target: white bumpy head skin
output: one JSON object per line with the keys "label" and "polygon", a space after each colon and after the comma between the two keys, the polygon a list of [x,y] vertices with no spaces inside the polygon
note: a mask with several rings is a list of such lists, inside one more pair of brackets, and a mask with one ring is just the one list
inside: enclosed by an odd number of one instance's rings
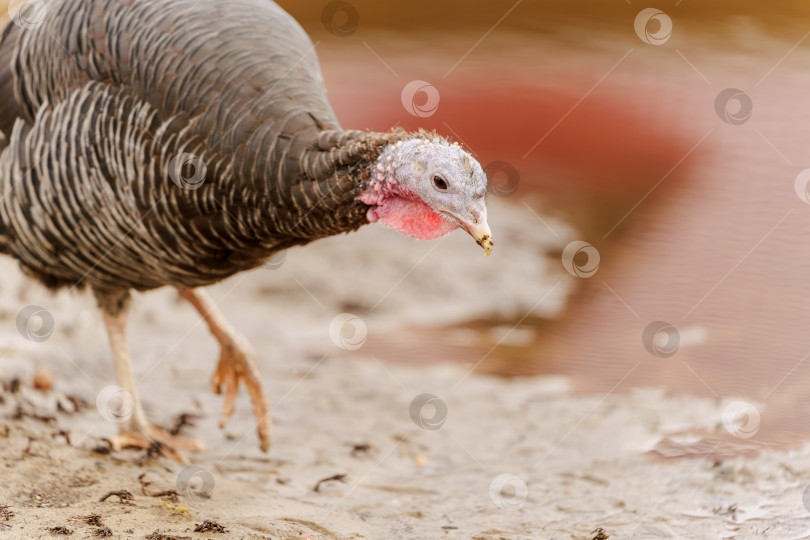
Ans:
{"label": "white bumpy head skin", "polygon": [[359,200],[375,206],[369,214],[370,221],[380,220],[406,234],[420,238],[434,238],[460,227],[468,232],[489,256],[493,245],[491,232],[487,223],[486,193],[487,189],[487,178],[480,164],[456,143],[450,143],[440,138],[417,137],[389,145],[377,160],[369,187]]}

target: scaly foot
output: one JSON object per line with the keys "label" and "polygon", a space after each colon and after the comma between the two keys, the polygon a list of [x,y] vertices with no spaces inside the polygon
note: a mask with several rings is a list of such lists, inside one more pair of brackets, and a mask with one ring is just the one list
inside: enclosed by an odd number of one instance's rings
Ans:
{"label": "scaly foot", "polygon": [[162,455],[180,463],[188,463],[187,458],[179,450],[201,451],[205,449],[202,444],[194,440],[170,434],[165,431],[153,426],[147,426],[144,430],[132,431],[123,430],[108,440],[113,450],[118,451],[125,448],[155,449]]}
{"label": "scaly foot", "polygon": [[220,428],[224,428],[234,411],[234,405],[240,381],[245,384],[251,399],[261,449],[266,452],[270,446],[270,434],[271,418],[269,412],[270,407],[259,369],[256,363],[254,354],[249,344],[234,340],[222,344],[221,354],[219,362],[211,380],[213,391],[219,394],[224,392],[224,402],[220,418]]}

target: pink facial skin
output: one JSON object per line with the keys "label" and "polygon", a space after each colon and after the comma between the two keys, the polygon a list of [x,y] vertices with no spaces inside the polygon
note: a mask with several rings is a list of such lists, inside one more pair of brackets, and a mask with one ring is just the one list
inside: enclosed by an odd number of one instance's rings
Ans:
{"label": "pink facial skin", "polygon": [[[372,206],[367,213],[370,222],[378,221],[409,236],[420,239],[434,239],[442,236],[458,228],[457,224],[452,223],[433,210],[413,193],[406,193],[401,195],[392,193],[384,193],[380,190],[367,192],[360,195],[357,199]],[[391,189],[390,185],[384,187]]]}

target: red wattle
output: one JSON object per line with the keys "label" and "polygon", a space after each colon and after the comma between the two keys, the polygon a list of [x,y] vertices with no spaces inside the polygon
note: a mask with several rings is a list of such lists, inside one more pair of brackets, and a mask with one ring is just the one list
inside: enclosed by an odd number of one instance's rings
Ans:
{"label": "red wattle", "polygon": [[426,204],[418,199],[407,199],[400,197],[387,197],[380,205],[373,209],[374,216],[384,224],[409,236],[420,239],[434,239],[442,236],[456,229],[457,225],[450,222],[434,211]]}

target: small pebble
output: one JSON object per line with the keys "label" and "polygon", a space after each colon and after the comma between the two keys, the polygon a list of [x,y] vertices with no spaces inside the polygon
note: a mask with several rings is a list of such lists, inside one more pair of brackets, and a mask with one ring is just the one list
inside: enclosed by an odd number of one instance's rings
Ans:
{"label": "small pebble", "polygon": [[54,381],[54,375],[48,368],[40,367],[36,369],[33,379],[33,385],[37,390],[44,391],[48,391],[53,387]]}

